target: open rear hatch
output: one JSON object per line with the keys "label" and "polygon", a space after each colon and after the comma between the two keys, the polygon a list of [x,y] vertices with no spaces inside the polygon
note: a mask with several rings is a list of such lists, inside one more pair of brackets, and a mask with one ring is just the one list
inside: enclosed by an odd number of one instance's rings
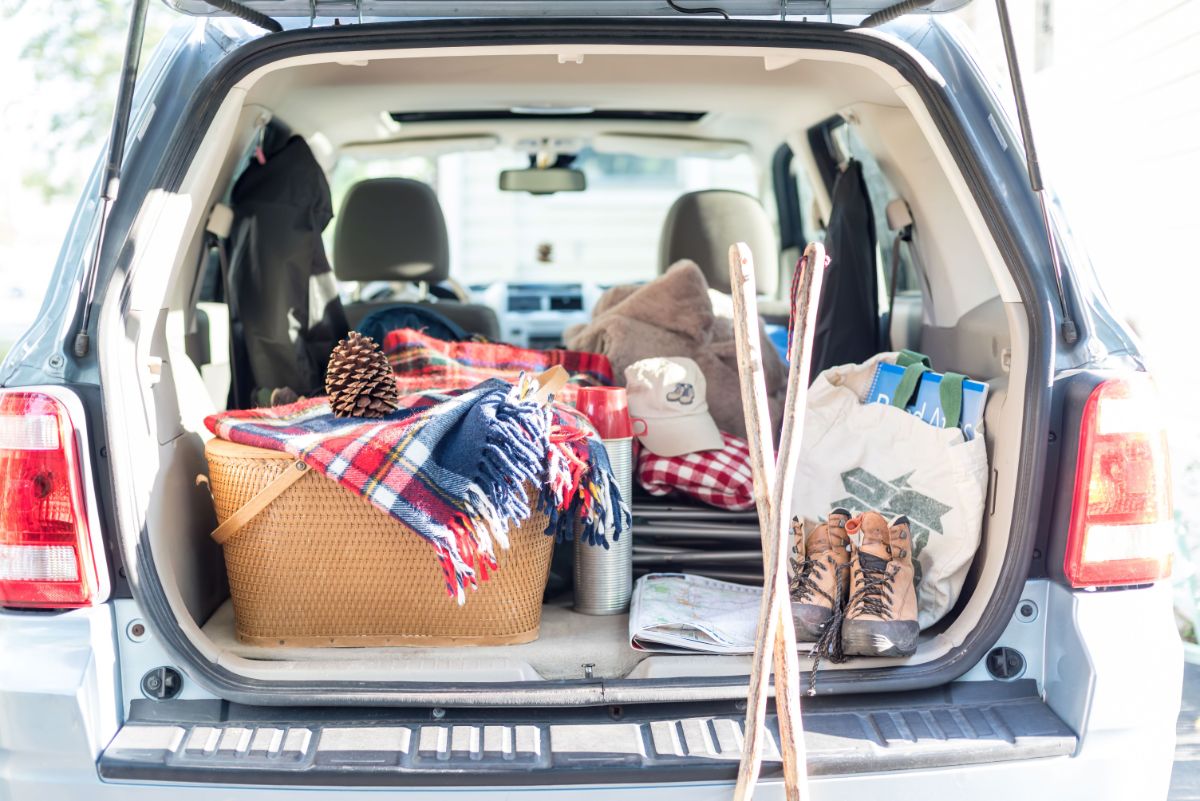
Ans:
{"label": "open rear hatch", "polygon": [[[168,6],[184,13],[204,16],[220,14],[242,16],[233,6],[239,6],[274,17],[418,17],[479,17],[483,16],[526,17],[550,16],[571,17],[668,16],[680,13],[715,13],[712,8],[695,9],[696,2],[684,2],[673,4],[667,0],[505,0],[470,0],[454,2],[443,0],[243,0],[237,3],[202,0],[164,0]],[[781,0],[738,0],[726,8],[738,17],[812,16],[820,19],[831,15],[868,15],[896,6],[895,0]],[[915,3],[904,3],[905,10],[950,11],[965,5],[971,0],[919,0]]]}
{"label": "open rear hatch", "polygon": [[[151,548],[151,529],[160,538],[175,530],[125,510],[121,524],[138,558],[130,577],[141,614],[151,619],[165,659],[189,666],[188,677],[228,702],[133,702],[128,723],[101,760],[102,771],[111,778],[155,778],[202,768],[209,772],[246,771],[250,777],[291,776],[314,782],[345,759],[387,776],[400,772],[498,772],[520,765],[523,772],[591,764],[672,770],[698,759],[731,772],[736,767],[744,711],[732,706],[746,691],[746,666],[729,659],[704,670],[673,670],[637,676],[536,676],[518,686],[439,675],[439,682],[401,678],[387,664],[314,676],[325,664],[307,654],[293,661],[238,652],[200,630],[220,618],[210,613],[187,622],[160,583],[158,558],[194,567],[189,552]],[[969,634],[942,627],[930,633],[930,655],[915,664],[856,662],[823,675],[821,690],[836,693],[901,690],[945,684],[940,690],[810,700],[805,709],[811,758],[827,772],[879,770],[898,764],[948,765],[1071,753],[1076,738],[1040,700],[1034,682],[947,684],[977,664],[1007,625],[1023,584],[1034,534],[1038,448],[1012,456],[992,484],[991,515],[1000,506],[991,572],[993,592],[972,607]],[[945,86],[897,44],[834,26],[790,26],[715,21],[712,27],[674,19],[640,21],[629,26],[629,40],[669,48],[714,47],[706,37],[719,22],[722,36],[744,48],[830,49],[884,63],[928,104],[928,130],[939,129],[959,159],[961,194],[975,190],[981,219],[1001,219],[993,194],[969,182],[983,180],[954,124]],[[313,29],[313,53],[428,47],[430,42],[450,42],[462,48],[517,44],[530,49],[567,42],[609,47],[620,35],[581,23],[472,25],[464,19],[450,31],[440,22]],[[1009,407],[996,406],[1010,428],[1005,446],[1038,437],[1046,413],[1042,388],[1023,385],[1024,377],[1044,374],[1044,347],[1017,340],[985,343],[1009,360],[1014,376]],[[172,465],[171,479],[191,483],[202,467],[194,433],[180,427],[178,397],[169,397],[154,457],[115,467],[118,483],[144,464]],[[214,95],[280,58],[275,46],[294,54],[311,46],[301,30],[246,44],[209,77]],[[432,13],[443,4],[380,0],[372,4],[284,2],[239,4],[278,16],[330,15],[339,10],[378,16]],[[488,3],[488,12],[548,14],[670,15],[667,3],[609,2]],[[218,105],[212,100],[172,143],[171,158],[196,153]],[[317,711],[302,704],[413,707],[445,703],[445,715]],[[110,409],[127,408],[115,398],[138,381],[118,382],[117,356],[104,355]],[[796,62],[741,54],[774,81]],[[829,7],[823,3],[783,3],[787,14],[818,13],[823,20]],[[737,11],[778,17],[779,2],[740,4]],[[685,700],[730,706],[714,714],[711,706],[681,709],[673,721],[662,716]],[[851,3],[836,12],[867,13],[882,10],[888,3]],[[187,12],[206,13],[210,4],[180,0],[171,4]],[[130,456],[114,425],[114,462]],[[483,13],[483,4],[459,3],[455,14]],[[1029,302],[1013,288],[1006,300],[1011,310]],[[489,722],[486,706],[506,706],[503,719]],[[169,374],[148,394],[175,391]],[[185,178],[181,169],[163,187],[177,191]],[[1008,326],[1004,305],[996,294],[997,321]],[[1007,250],[992,261],[1020,262]],[[109,161],[120,164],[120,136]],[[1030,303],[1026,325],[1042,312]],[[188,520],[198,532],[205,519]],[[132,35],[141,34],[136,13]],[[543,708],[527,715],[521,706]]]}

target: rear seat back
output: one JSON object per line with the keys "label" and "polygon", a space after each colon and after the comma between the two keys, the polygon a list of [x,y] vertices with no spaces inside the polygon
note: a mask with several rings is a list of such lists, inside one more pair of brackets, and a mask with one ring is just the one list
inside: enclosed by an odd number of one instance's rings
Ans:
{"label": "rear seat back", "polygon": [[[372,281],[437,283],[449,278],[449,241],[444,217],[435,193],[426,183],[402,178],[377,178],[358,182],[347,194],[337,218],[334,242],[334,272],[340,281],[368,282]],[[443,300],[418,302],[428,305],[469,332],[494,340],[500,338],[500,326],[495,312],[487,306]],[[344,308],[352,328],[373,311],[396,305],[396,301],[384,299],[350,303]]]}
{"label": "rear seat back", "polygon": [[738,242],[747,242],[754,256],[757,290],[759,295],[774,296],[778,286],[780,259],[778,241],[770,220],[757,198],[740,192],[714,189],[687,193],[676,200],[667,215],[660,240],[659,273],[663,273],[679,259],[690,259],[698,265],[711,288],[730,294],[728,251],[730,246]]}

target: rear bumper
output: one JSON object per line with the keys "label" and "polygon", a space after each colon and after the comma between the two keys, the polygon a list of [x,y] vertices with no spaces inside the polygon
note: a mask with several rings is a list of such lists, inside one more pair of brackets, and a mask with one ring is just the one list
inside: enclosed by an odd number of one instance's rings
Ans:
{"label": "rear bumper", "polygon": [[[137,703],[132,717],[106,750],[99,765],[102,778],[117,781],[317,786],[327,785],[456,787],[590,785],[668,785],[681,782],[724,782],[735,779],[743,741],[744,713],[731,704],[664,704],[594,710],[502,710],[448,709],[436,715],[420,710],[363,712],[356,710],[285,710],[204,702]],[[1019,762],[1074,754],[1078,737],[1043,703],[1032,680],[1011,683],[983,682],[959,683],[936,691],[810,699],[803,710],[808,767],[812,776],[845,776],[913,769]],[[770,716],[764,754],[764,777],[778,776],[780,769],[776,721]]]}
{"label": "rear bumper", "polygon": [[[812,750],[813,799],[958,797],[966,789],[974,799],[1042,798],[1048,788],[1070,788],[1070,797],[1163,799],[1169,783],[1182,672],[1181,649],[1172,627],[1169,586],[1117,593],[1073,593],[1051,590],[1045,611],[1043,696],[1054,715],[1037,718],[1045,730],[1015,725],[1014,707],[1040,701],[1037,690],[1020,695],[1015,685],[971,681],[921,693],[920,699],[894,697],[888,710],[883,696],[819,698],[809,702],[808,741]],[[613,765],[614,752],[591,752],[585,736],[571,757],[591,757],[613,773],[560,770],[558,761],[543,762],[543,769],[467,780],[451,745],[442,777],[387,771],[368,782],[354,766],[326,758],[324,775],[293,775],[285,787],[253,773],[203,769],[203,760],[193,761],[188,772],[137,770],[136,760],[118,759],[122,734],[139,725],[175,725],[167,705],[140,700],[124,730],[121,674],[111,606],[59,614],[0,612],[0,799],[151,798],[171,793],[191,798],[290,797],[297,787],[310,788],[307,798],[343,798],[360,791],[386,798],[403,789],[405,799],[495,796],[536,791],[543,798],[677,798],[689,800],[729,798],[738,745],[728,746],[728,724],[708,724],[720,753],[703,755],[692,746],[690,724],[668,725],[667,737],[677,731],[680,754],[700,759],[679,761],[671,772],[650,726],[639,729],[634,739],[652,759],[634,759],[637,748],[624,752],[625,769]],[[939,704],[974,727],[969,685],[1014,688],[1008,701],[989,696],[982,714],[1009,750],[995,762],[981,754],[972,763],[934,767],[928,757],[947,745]],[[228,728],[258,716],[256,726],[280,725],[286,710],[260,710],[195,700],[213,709],[212,726]],[[340,726],[388,726],[368,710],[343,710]],[[140,667],[126,658],[125,694],[135,694]],[[305,748],[313,766],[319,766],[320,733],[315,731]],[[499,710],[495,723],[519,725],[517,710]],[[759,798],[783,797],[777,781],[767,780]],[[332,711],[294,710],[299,720],[328,718]],[[458,713],[450,709],[444,721],[452,744]],[[848,726],[875,731],[875,744],[865,743]],[[637,710],[631,708],[619,725],[638,729]],[[413,729],[410,763],[415,764],[422,733]],[[556,758],[553,739],[546,737],[542,756]],[[710,714],[693,706],[670,714]],[[532,709],[522,725],[531,726],[540,713]],[[176,747],[187,748],[184,730]]]}
{"label": "rear bumper", "polygon": [[[886,798],[898,801],[969,797],[977,801],[1010,801],[1014,798],[1044,799],[1052,787],[1056,797],[1100,799],[1153,799],[1166,797],[1171,745],[1155,744],[1130,736],[1088,745],[1078,757],[1061,757],[940,770],[889,772],[849,777],[818,777],[809,781],[813,801],[844,801]],[[58,774],[24,769],[6,770],[5,784],[0,786],[0,794],[15,801],[50,801],[87,798],[102,801],[172,798],[188,801],[295,798],[295,788],[239,787],[235,785],[191,785],[102,783],[89,762],[84,770]],[[391,792],[377,788],[328,788],[307,790],[303,797],[317,801],[362,795],[374,798],[402,798],[406,801],[528,797],[529,792],[546,801],[581,799],[592,801],[655,799],[687,801],[728,800],[732,795],[733,782],[712,783],[518,788],[396,788]],[[779,781],[764,781],[755,797],[763,799],[784,798]],[[1158,768],[1156,776],[1141,767],[1152,764]]]}
{"label": "rear bumper", "polygon": [[105,606],[60,613],[0,611],[0,798],[85,798],[84,792],[98,783],[95,761],[119,729],[121,718],[118,660],[111,607]]}

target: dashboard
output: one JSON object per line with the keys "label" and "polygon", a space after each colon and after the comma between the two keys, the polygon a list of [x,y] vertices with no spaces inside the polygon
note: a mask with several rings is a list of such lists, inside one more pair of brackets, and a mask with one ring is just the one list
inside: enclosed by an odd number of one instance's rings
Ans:
{"label": "dashboard", "polygon": [[473,302],[486,304],[495,310],[499,319],[502,341],[521,347],[539,349],[563,347],[563,332],[573,325],[590,322],[596,302],[608,287],[589,283],[497,283],[484,286],[470,286]]}

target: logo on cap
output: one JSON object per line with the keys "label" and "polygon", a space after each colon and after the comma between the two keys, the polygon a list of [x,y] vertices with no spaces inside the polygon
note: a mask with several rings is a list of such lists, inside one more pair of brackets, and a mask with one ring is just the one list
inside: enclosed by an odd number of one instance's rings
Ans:
{"label": "logo on cap", "polygon": [[689,405],[694,402],[695,394],[695,390],[693,384],[684,382],[680,382],[675,384],[674,388],[665,396],[667,401],[672,402],[676,402],[682,405]]}

